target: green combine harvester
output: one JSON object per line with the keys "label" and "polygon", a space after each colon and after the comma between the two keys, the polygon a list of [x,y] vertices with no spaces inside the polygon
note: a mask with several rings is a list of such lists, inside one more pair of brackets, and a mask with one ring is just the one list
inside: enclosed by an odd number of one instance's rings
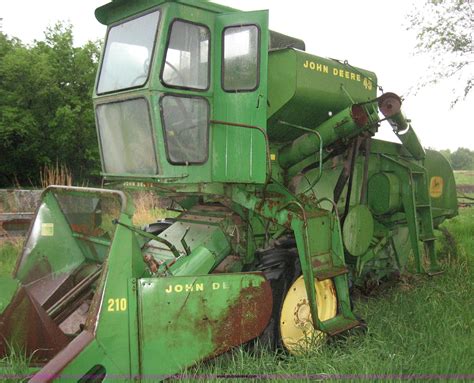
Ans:
{"label": "green combine harvester", "polygon": [[[420,273],[438,273],[434,228],[458,212],[452,168],[439,152],[423,149],[411,125],[401,111],[401,98],[393,93],[377,94],[378,84],[374,72],[306,53],[303,41],[268,30],[268,11],[243,12],[206,1],[176,0],[116,0],[96,9],[96,18],[109,27],[93,96],[105,189],[50,186],[45,191],[12,278],[0,278],[0,357],[6,356],[13,347],[25,351],[31,362],[32,382],[69,381],[159,380],[254,339],[271,347],[281,347],[294,354],[325,339],[362,325],[352,309],[350,291],[353,286],[367,288],[412,266]],[[131,191],[146,190],[173,201],[170,209],[178,216],[137,228],[132,222],[134,203]],[[389,122],[401,145],[373,139],[383,119]]]}

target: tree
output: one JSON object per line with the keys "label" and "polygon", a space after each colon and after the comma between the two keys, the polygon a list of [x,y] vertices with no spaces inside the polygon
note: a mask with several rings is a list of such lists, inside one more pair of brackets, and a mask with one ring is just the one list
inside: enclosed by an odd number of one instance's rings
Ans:
{"label": "tree", "polygon": [[98,174],[100,167],[95,125],[91,97],[99,54],[99,43],[89,42],[82,47],[74,47],[72,26],[59,23],[45,31],[45,41],[35,41],[32,46],[26,46],[17,39],[8,37],[0,31],[0,186],[10,186],[15,182],[22,184],[38,184],[40,169],[43,165],[66,164],[72,172],[75,179],[83,179],[92,174]]}
{"label": "tree", "polygon": [[416,52],[428,54],[431,60],[430,75],[421,82],[420,86],[424,86],[430,83],[435,83],[448,78],[456,78],[463,84],[461,93],[455,89],[455,97],[451,105],[455,104],[462,98],[466,98],[474,86],[474,75],[473,71],[474,55],[473,51],[474,7],[471,0],[423,0],[408,17],[410,24],[409,29],[415,30],[417,34]]}
{"label": "tree", "polygon": [[473,169],[474,163],[474,152],[466,148],[459,148],[451,154],[451,162],[453,169],[458,170],[469,170]]}
{"label": "tree", "polygon": [[440,153],[450,162],[451,162],[451,157],[452,153],[451,153],[450,149],[445,149],[443,150],[439,150]]}

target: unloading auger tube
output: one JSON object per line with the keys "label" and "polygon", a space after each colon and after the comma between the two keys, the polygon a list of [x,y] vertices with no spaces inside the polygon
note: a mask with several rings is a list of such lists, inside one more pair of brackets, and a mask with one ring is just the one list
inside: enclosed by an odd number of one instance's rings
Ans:
{"label": "unloading auger tube", "polygon": [[[44,192],[12,277],[0,277],[0,356],[23,349],[30,363],[30,377],[34,382],[70,381],[160,380],[252,340],[296,354],[361,324],[351,306],[349,286],[365,288],[404,271],[413,263],[416,272],[438,273],[440,269],[434,247],[434,231],[441,222],[458,214],[452,169],[441,154],[422,148],[410,124],[401,111],[401,99],[393,93],[377,94],[378,80],[374,72],[307,53],[303,41],[268,30],[268,11],[243,12],[206,1],[176,0],[115,0],[96,9],[96,18],[108,28],[93,97],[105,189],[49,187]],[[132,217],[138,190],[170,203],[167,219],[138,226]],[[385,119],[389,122],[402,144],[378,140],[373,137]]]}

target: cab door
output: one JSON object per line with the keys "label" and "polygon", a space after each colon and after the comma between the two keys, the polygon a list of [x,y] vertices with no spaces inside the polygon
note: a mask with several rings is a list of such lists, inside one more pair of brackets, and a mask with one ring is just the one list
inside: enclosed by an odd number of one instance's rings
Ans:
{"label": "cab door", "polygon": [[212,128],[212,161],[213,181],[218,182],[247,183],[265,183],[268,157],[266,138],[268,47],[268,11],[257,11],[255,12],[238,12],[219,15],[216,18],[214,67],[216,68],[214,86],[214,102]]}

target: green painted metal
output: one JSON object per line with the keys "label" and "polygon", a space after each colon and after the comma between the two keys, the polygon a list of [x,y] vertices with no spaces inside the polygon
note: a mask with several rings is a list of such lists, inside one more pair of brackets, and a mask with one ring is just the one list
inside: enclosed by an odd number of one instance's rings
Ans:
{"label": "green painted metal", "polygon": [[282,121],[306,127],[314,127],[320,125],[333,116],[355,103],[365,102],[376,98],[376,89],[377,79],[374,73],[329,59],[290,49],[270,52],[269,58],[268,85],[269,98],[268,119],[268,133],[270,140],[281,142],[293,140],[303,133],[299,131],[288,127],[278,122]]}
{"label": "green painted metal", "polygon": [[290,143],[281,148],[278,155],[278,160],[282,168],[287,168],[298,163],[310,155],[318,151],[321,145],[328,146],[341,139],[347,139],[352,136],[356,136],[364,130],[370,129],[368,122],[368,117],[363,109],[352,106],[345,109],[329,119],[315,129],[318,135],[307,133],[299,137]]}
{"label": "green painted metal", "polygon": [[8,305],[11,301],[18,289],[20,284],[18,280],[7,277],[0,277],[0,291],[2,291],[0,298],[0,316],[4,312]]}
{"label": "green painted metal", "polygon": [[397,136],[410,153],[412,154],[414,158],[420,160],[425,157],[425,151],[422,146],[415,132],[411,126],[404,132],[402,133],[397,133]]}
{"label": "green painted metal", "polygon": [[370,246],[373,238],[374,230],[374,223],[372,214],[367,206],[363,205],[355,205],[348,213],[344,221],[343,230],[343,239],[345,247],[350,254],[354,256],[360,256],[366,253]]}
{"label": "green painted metal", "polygon": [[[156,237],[143,246],[142,250],[145,256],[150,256],[161,265],[157,271],[157,275],[174,275],[172,276],[206,274],[210,272],[229,255],[231,248],[229,237],[225,234],[228,228],[233,226],[232,216],[228,210],[220,209],[216,211],[203,210],[199,205],[178,217],[176,222]],[[169,245],[161,246],[156,241],[160,238],[171,244],[176,244],[175,251],[168,249]]]}
{"label": "green painted metal", "polygon": [[432,211],[435,226],[438,226],[446,217],[450,218],[458,214],[457,194],[454,176],[451,166],[445,157],[440,153],[433,150],[426,150],[426,156],[423,165],[426,169],[429,181],[429,188]]}
{"label": "green painted metal", "polygon": [[400,189],[401,191],[400,179],[393,173],[382,172],[373,175],[370,179],[368,186],[370,191],[368,203],[372,211],[377,215],[384,214],[389,214],[398,211],[401,207],[401,202]]}
{"label": "green painted metal", "polygon": [[[237,274],[205,275],[197,277],[184,277],[141,279],[138,285],[140,352],[142,356],[140,376],[166,375],[172,374],[202,359],[217,355],[251,339],[262,333],[271,314],[271,299],[267,301],[270,290],[269,283],[260,274]],[[159,318],[156,314],[157,306],[161,308]]]}
{"label": "green painted metal", "polygon": [[[158,5],[166,3],[166,0],[136,0],[132,2],[125,0],[113,0],[113,1],[95,10],[95,15],[98,21],[105,25],[109,25],[132,15],[143,12]],[[210,2],[206,0],[202,1],[188,0],[171,0],[198,9],[205,9],[211,12],[222,13],[232,12],[236,10],[234,9],[223,5]]]}
{"label": "green painted metal", "polygon": [[[314,328],[332,336],[360,324],[350,305],[349,284],[363,285],[407,269],[413,256],[416,271],[433,273],[439,270],[434,244],[434,227],[457,213],[455,182],[449,163],[437,152],[424,150],[401,109],[401,98],[390,92],[377,97],[377,79],[375,73],[284,46],[289,37],[276,39],[268,29],[268,11],[243,12],[206,1],[116,0],[97,9],[95,16],[111,30],[124,22],[145,23],[146,16],[159,11],[157,29],[146,32],[153,46],[133,48],[130,62],[143,60],[143,72],[129,88],[93,94],[104,175],[110,189],[48,188],[43,195],[13,279],[0,279],[0,322],[9,324],[6,335],[31,353],[40,347],[51,350],[35,361],[43,366],[36,379],[79,380],[86,375],[98,375],[107,380],[157,380],[260,335],[278,309],[272,309],[271,274],[261,260],[275,252],[274,268],[287,267],[289,263],[300,262]],[[155,232],[133,225],[133,198],[124,192],[142,190],[173,200],[173,206],[183,208],[178,217]],[[314,280],[331,280],[339,304],[335,318],[319,320]],[[168,64],[168,47],[194,62],[171,69],[179,84],[170,85],[161,78]],[[380,124],[379,109],[390,122],[403,144],[372,139]],[[134,31],[121,42],[106,42],[105,50],[140,44],[134,33],[148,28],[128,28]],[[197,39],[171,36],[176,20],[187,25],[186,37],[199,30]],[[27,309],[35,312],[34,328],[24,320],[15,322]],[[209,84],[200,88],[189,81],[197,70]],[[178,154],[192,159],[173,162],[172,144],[179,148]],[[281,261],[283,251],[299,256]],[[423,257],[429,258],[429,268],[424,270]],[[203,127],[204,137],[191,133]],[[27,308],[14,310],[18,301]],[[50,335],[30,338],[33,333]],[[249,52],[258,52],[248,61]],[[126,79],[129,71],[118,74]]]}
{"label": "green painted metal", "polygon": [[403,144],[404,146],[416,160],[422,160],[425,156],[425,151],[410,123],[406,118],[401,110],[402,101],[400,97],[393,93],[384,93],[378,100],[379,107],[383,115],[385,116],[392,127],[394,132]]}
{"label": "green painted metal", "polygon": [[[258,59],[259,68],[257,88],[250,91],[227,91],[222,88],[222,82],[217,75],[215,79],[214,102],[214,116],[212,120],[259,127],[265,132],[267,107],[266,102],[268,97],[267,92],[268,52],[264,47],[268,47],[268,11],[261,11],[257,12],[238,12],[220,15],[216,17],[216,42],[217,48],[214,63],[214,68],[222,68],[224,36],[227,27],[237,25],[255,25],[259,31],[259,43],[260,47]],[[212,154],[213,166],[213,180],[217,182],[264,183],[267,177],[267,161],[266,136],[256,129],[215,123],[211,127],[212,132],[213,148]],[[219,75],[225,75],[224,68]]]}

